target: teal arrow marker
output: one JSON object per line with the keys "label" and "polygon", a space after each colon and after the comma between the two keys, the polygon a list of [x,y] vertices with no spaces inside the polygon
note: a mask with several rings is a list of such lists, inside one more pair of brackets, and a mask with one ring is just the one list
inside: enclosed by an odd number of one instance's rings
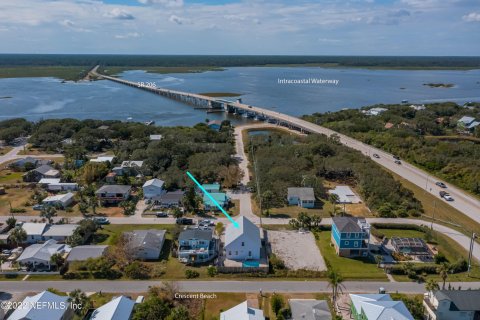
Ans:
{"label": "teal arrow marker", "polygon": [[187,171],[186,173],[189,178],[199,187],[206,196],[210,198],[210,199],[221,211],[228,219],[233,225],[235,228],[239,228],[239,224],[234,220],[231,217],[220,205],[203,187],[194,177],[191,173]]}

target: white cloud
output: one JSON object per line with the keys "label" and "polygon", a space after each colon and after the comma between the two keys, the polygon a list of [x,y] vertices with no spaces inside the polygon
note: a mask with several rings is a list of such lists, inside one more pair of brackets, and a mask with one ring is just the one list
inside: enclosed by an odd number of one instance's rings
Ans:
{"label": "white cloud", "polygon": [[185,23],[189,23],[190,21],[188,19],[182,18],[176,15],[172,15],[169,17],[169,21],[175,23],[179,25],[181,25]]}
{"label": "white cloud", "polygon": [[115,19],[124,20],[132,20],[136,18],[132,15],[132,14],[127,11],[123,9],[118,8],[114,8],[109,12],[105,13],[104,16],[107,17]]}
{"label": "white cloud", "polygon": [[462,18],[464,21],[471,22],[480,22],[480,13],[476,12],[472,12],[468,14],[463,16]]}
{"label": "white cloud", "polygon": [[182,7],[184,4],[183,0],[138,0],[139,3],[150,5],[162,5],[168,7]]}
{"label": "white cloud", "polygon": [[71,30],[79,32],[91,32],[91,30],[80,27],[79,27],[72,21],[68,19],[66,19],[59,22],[60,24],[61,25]]}
{"label": "white cloud", "polygon": [[130,32],[125,34],[121,34],[115,35],[116,40],[117,39],[121,39],[134,38],[138,38],[142,35],[137,32]]}

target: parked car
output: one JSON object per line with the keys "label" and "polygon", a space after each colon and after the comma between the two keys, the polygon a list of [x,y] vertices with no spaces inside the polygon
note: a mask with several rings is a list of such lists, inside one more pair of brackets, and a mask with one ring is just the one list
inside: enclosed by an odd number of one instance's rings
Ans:
{"label": "parked car", "polygon": [[96,223],[100,225],[103,225],[110,224],[110,222],[108,218],[104,217],[95,217],[94,216],[93,221]]}
{"label": "parked car", "polygon": [[206,225],[202,225],[198,227],[200,228],[198,229],[203,230],[211,230],[211,227]]}
{"label": "parked car", "polygon": [[443,188],[447,188],[447,186],[442,182],[436,182],[435,184],[440,187]]}
{"label": "parked car", "polygon": [[212,221],[208,219],[205,219],[199,222],[199,226],[215,226],[215,223]]}
{"label": "parked car", "polygon": [[398,164],[396,165],[401,165],[402,164],[400,160],[395,160],[394,163]]}
{"label": "parked car", "polygon": [[168,214],[165,212],[156,212],[156,217],[163,218],[168,217]]}
{"label": "parked car", "polygon": [[10,255],[11,254],[11,250],[5,249],[3,251],[2,249],[2,254],[5,255]]}
{"label": "parked car", "polygon": [[373,157],[378,159],[379,158],[381,157],[377,154],[375,153],[374,152]]}
{"label": "parked car", "polygon": [[194,223],[193,219],[187,218],[177,218],[176,220],[176,224],[187,225],[193,225]]}
{"label": "parked car", "polygon": [[43,210],[43,205],[38,204],[33,206],[33,210],[37,210],[39,211]]}

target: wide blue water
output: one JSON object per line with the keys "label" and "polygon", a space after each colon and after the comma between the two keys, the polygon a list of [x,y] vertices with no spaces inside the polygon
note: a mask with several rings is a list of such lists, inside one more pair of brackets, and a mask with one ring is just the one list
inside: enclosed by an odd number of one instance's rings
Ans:
{"label": "wide blue water", "polygon": [[[344,108],[354,108],[379,103],[400,103],[403,99],[413,103],[420,103],[440,101],[454,101],[460,103],[471,101],[480,101],[480,70],[460,71],[430,71],[346,69],[327,69],[312,67],[296,68],[260,67],[240,67],[219,71],[184,74],[155,74],[137,70],[125,72],[120,76],[133,81],[154,82],[157,86],[198,93],[203,92],[230,92],[241,93],[243,102],[253,105],[264,107],[292,115],[299,115],[317,112],[335,111]],[[125,120],[130,117],[135,121],[154,120],[157,125],[190,125],[210,119],[223,119],[227,117],[235,121],[246,121],[240,117],[228,116],[222,113],[207,113],[203,110],[195,110],[190,106],[166,99],[147,92],[108,81],[66,83],[54,78],[14,78],[12,79],[0,79],[0,119],[22,117],[32,120],[69,117],[81,119],[92,118]],[[277,79],[310,79],[308,78],[338,80],[338,85],[328,84],[280,84]],[[430,88],[423,83],[453,83],[454,88]],[[9,96],[13,98],[1,99]]]}

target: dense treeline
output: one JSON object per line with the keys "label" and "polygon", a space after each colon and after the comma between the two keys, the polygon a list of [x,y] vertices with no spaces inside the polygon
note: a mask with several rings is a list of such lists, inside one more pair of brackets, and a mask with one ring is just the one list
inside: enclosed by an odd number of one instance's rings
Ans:
{"label": "dense treeline", "polygon": [[202,66],[216,66],[223,67],[280,64],[323,64],[350,67],[374,67],[397,68],[480,68],[480,57],[412,57],[376,56],[271,56],[263,55],[259,56],[227,55],[103,55],[73,55],[51,54],[1,54],[0,59],[0,66],[92,66],[98,64],[109,66],[159,66],[163,67]]}
{"label": "dense treeline", "polygon": [[[203,122],[193,127],[162,127],[148,126],[142,123],[113,121],[91,120],[59,119],[44,120],[34,123],[21,119],[0,121],[0,139],[4,139],[7,135],[13,138],[30,135],[28,142],[35,148],[52,152],[64,152],[67,160],[86,160],[88,155],[94,153],[113,152],[116,158],[116,163],[126,160],[137,160],[144,161],[143,175],[159,176],[164,179],[168,188],[182,187],[185,182],[185,170],[189,170],[200,180],[204,181],[225,180],[234,185],[239,177],[239,170],[231,170],[237,166],[235,159],[231,156],[234,152],[232,127],[228,121],[224,121],[219,132],[211,129]],[[150,141],[150,134],[157,134],[162,135],[161,141]]]}
{"label": "dense treeline", "polygon": [[[338,143],[336,139],[318,135],[311,135],[307,137],[295,137],[280,133],[271,133],[266,137],[265,135],[253,136],[248,145],[248,151],[253,146],[259,177],[260,191],[262,198],[262,206],[266,209],[270,207],[280,207],[286,205],[287,188],[303,186],[313,187],[317,196],[323,199],[327,198],[323,185],[324,179],[357,186],[364,200],[369,207],[383,217],[405,217],[409,215],[417,215],[423,211],[421,204],[414,197],[412,192],[406,189],[389,174],[372,161],[358,152],[352,150]],[[255,183],[252,183],[252,188],[256,191]]]}
{"label": "dense treeline", "polygon": [[470,135],[460,134],[456,122],[463,116],[469,116],[480,119],[480,104],[472,103],[468,109],[453,103],[439,103],[426,105],[426,109],[417,111],[407,105],[377,105],[377,107],[389,109],[377,116],[367,116],[359,110],[345,110],[337,112],[321,114],[319,113],[303,117],[310,121],[330,128],[397,155],[414,164],[464,189],[476,194],[480,194],[480,139],[480,126]]}

